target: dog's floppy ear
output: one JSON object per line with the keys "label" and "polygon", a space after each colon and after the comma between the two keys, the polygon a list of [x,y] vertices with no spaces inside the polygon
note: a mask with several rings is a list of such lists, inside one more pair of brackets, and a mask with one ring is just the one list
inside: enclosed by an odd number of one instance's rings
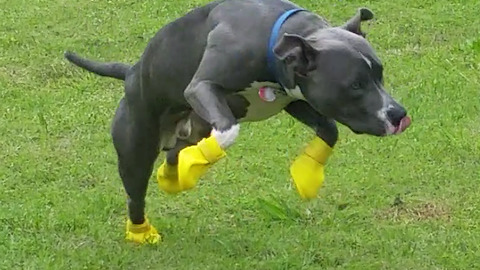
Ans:
{"label": "dog's floppy ear", "polygon": [[367,21],[373,19],[374,15],[372,11],[367,8],[361,8],[357,11],[356,15],[349,19],[342,27],[344,29],[359,35],[366,37],[366,33],[362,32],[361,29],[361,22],[363,21]]}
{"label": "dog's floppy ear", "polygon": [[307,73],[317,68],[316,67],[315,60],[319,52],[312,45],[310,41],[298,35],[285,33],[273,49],[273,51],[278,60],[283,63],[283,75],[285,82],[283,82],[284,86],[291,89],[295,88],[295,75],[305,77]]}

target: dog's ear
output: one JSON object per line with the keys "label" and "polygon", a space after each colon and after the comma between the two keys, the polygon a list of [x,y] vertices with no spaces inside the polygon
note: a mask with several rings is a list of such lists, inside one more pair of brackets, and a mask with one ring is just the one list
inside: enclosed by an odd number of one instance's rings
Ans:
{"label": "dog's ear", "polygon": [[374,15],[372,11],[366,8],[361,8],[357,11],[356,15],[349,19],[342,27],[344,29],[354,33],[361,36],[366,37],[366,33],[362,32],[361,27],[361,22],[363,21],[367,21],[373,19]]}
{"label": "dog's ear", "polygon": [[273,50],[274,53],[278,60],[283,63],[283,74],[285,81],[285,87],[295,88],[295,75],[305,77],[308,73],[316,68],[315,60],[319,51],[313,47],[312,42],[298,35],[292,34],[284,34]]}

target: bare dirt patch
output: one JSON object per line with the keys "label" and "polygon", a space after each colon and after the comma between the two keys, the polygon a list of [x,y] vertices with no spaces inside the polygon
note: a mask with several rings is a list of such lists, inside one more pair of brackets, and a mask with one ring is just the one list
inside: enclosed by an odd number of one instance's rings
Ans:
{"label": "bare dirt patch", "polygon": [[379,219],[389,220],[394,221],[413,222],[417,221],[436,220],[440,220],[449,221],[451,216],[450,214],[450,210],[448,206],[439,202],[417,202],[407,203],[397,198],[391,206],[385,209],[379,211],[376,215]]}

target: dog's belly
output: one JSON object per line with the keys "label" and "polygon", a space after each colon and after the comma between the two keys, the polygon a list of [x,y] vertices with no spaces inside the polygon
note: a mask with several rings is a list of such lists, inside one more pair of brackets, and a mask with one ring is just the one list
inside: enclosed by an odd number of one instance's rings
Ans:
{"label": "dog's belly", "polygon": [[[247,88],[242,91],[238,92],[227,97],[227,102],[238,122],[252,122],[265,120],[279,113],[290,103],[296,99],[287,95],[285,91],[281,90],[280,85],[269,82],[254,82]],[[164,148],[169,149],[174,148],[178,138],[194,143],[200,139],[199,132],[194,125],[192,125],[191,119],[187,118],[177,122],[175,130],[171,135],[165,136],[167,137]],[[265,88],[265,87],[269,88],[267,95],[262,97],[259,92],[262,87]]]}
{"label": "dog's belly", "polygon": [[[240,92],[238,92],[229,100],[229,104],[239,122],[249,122],[265,120],[279,113],[290,103],[296,99],[289,96],[281,89],[280,85],[269,82],[254,82],[247,88]],[[266,87],[270,88],[266,92],[267,97],[262,98],[259,92],[262,87]]]}

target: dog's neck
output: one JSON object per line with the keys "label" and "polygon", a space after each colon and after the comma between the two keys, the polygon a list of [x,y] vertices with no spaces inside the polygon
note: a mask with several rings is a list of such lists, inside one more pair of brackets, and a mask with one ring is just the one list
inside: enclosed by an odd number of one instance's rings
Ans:
{"label": "dog's neck", "polygon": [[[278,29],[275,29],[275,25],[273,26],[269,44],[269,51],[270,57],[267,57],[268,64],[270,73],[272,78],[272,82],[279,83],[288,95],[298,99],[305,99],[296,80],[292,81],[286,79],[285,70],[282,62],[275,57],[273,53],[273,48],[283,35],[286,33],[299,35],[306,38],[321,29],[329,27],[328,23],[318,15],[303,9],[295,9],[297,10],[288,15],[287,11],[278,18],[276,22]],[[282,18],[282,15],[287,16]]]}

